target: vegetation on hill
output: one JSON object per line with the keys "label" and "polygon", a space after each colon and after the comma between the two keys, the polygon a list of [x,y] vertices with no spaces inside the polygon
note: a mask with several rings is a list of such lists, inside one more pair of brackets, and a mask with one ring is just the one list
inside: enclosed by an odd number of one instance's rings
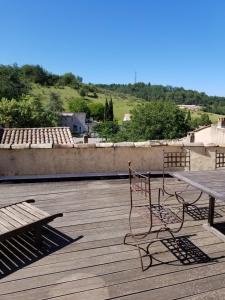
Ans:
{"label": "vegetation on hill", "polygon": [[122,123],[124,124],[120,127],[112,120],[106,121],[103,123],[98,125],[96,129],[100,136],[106,139],[109,139],[113,141],[137,141],[141,140],[162,139],[169,139],[180,138],[187,135],[185,134],[191,129],[190,120],[186,117],[186,113],[178,108],[173,102],[169,101],[155,101],[147,102],[143,105],[136,107],[132,112],[132,116],[131,121]]}
{"label": "vegetation on hill", "polygon": [[181,87],[176,87],[157,85],[151,85],[150,83],[146,84],[141,82],[134,84],[116,84],[104,85],[106,84],[97,85],[97,87],[102,88],[109,91],[131,95],[144,99],[147,101],[160,100],[169,100],[173,101],[177,104],[190,104],[199,105],[203,106],[203,111],[219,114],[225,114],[225,97],[209,96],[204,93],[199,92],[191,90],[186,90]]}
{"label": "vegetation on hill", "polygon": [[[202,125],[210,124],[214,115],[202,112],[192,113],[178,109],[175,104],[195,104],[202,105],[205,111],[217,111],[220,113],[225,113],[225,98],[219,97],[210,97],[203,93],[199,93],[194,91],[188,91],[181,88],[164,87],[141,83],[124,85],[115,84],[109,85],[97,85],[83,83],[82,78],[71,73],[66,73],[62,75],[53,74],[47,71],[38,65],[26,65],[19,67],[16,65],[10,66],[0,65],[0,99],[1,103],[0,112],[0,125],[14,127],[29,127],[52,126],[58,125],[60,112],[65,111],[77,112],[82,111],[86,112],[88,117],[92,117],[95,120],[101,122],[96,128],[100,136],[113,140],[130,140],[172,138],[179,137],[186,134],[187,131]],[[124,114],[130,112],[133,116],[131,122],[122,123]]]}

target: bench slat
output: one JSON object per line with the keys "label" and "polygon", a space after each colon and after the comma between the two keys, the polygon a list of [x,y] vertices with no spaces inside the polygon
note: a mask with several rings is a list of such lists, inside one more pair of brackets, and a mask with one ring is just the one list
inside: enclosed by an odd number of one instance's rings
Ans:
{"label": "bench slat", "polygon": [[46,217],[51,215],[47,213],[48,212],[43,211],[36,207],[26,202],[22,203],[26,206],[31,208],[34,212],[38,213],[42,216],[45,216]]}
{"label": "bench slat", "polygon": [[9,210],[16,216],[23,220],[28,224],[34,221],[30,218],[24,215],[20,212],[15,209],[14,206],[9,206],[11,207],[7,208]]}
{"label": "bench slat", "polygon": [[2,234],[8,232],[8,229],[5,227],[0,223],[0,234]]}
{"label": "bench slat", "polygon": [[15,229],[15,227],[5,220],[1,218],[0,221],[0,222],[6,229],[10,231],[11,230]]}
{"label": "bench slat", "polygon": [[22,208],[22,209],[39,218],[41,218],[45,215],[43,214],[41,214],[37,212],[32,208],[28,207],[30,206],[25,205],[25,203],[20,203],[16,205]]}
{"label": "bench slat", "polygon": [[34,215],[33,215],[24,210],[17,205],[15,205],[11,207],[18,212],[22,215],[23,215],[28,218],[32,221],[36,221],[42,218],[35,217]]}
{"label": "bench slat", "polygon": [[22,224],[20,225],[27,225],[28,223],[29,222],[25,221],[26,220],[22,218],[22,220],[20,216],[19,218],[17,214],[16,216],[13,210],[12,211],[10,207],[7,208],[4,208],[4,212],[12,218],[19,222],[20,223]]}
{"label": "bench slat", "polygon": [[24,224],[23,220],[21,221],[20,221],[14,217],[14,216],[11,212],[4,208],[3,207],[0,211],[1,212],[5,215],[6,215],[11,219],[15,221],[21,225],[19,226],[23,226]]}
{"label": "bench slat", "polygon": [[20,223],[10,217],[2,211],[0,211],[0,218],[4,219],[5,220],[15,227],[17,228],[22,226]]}

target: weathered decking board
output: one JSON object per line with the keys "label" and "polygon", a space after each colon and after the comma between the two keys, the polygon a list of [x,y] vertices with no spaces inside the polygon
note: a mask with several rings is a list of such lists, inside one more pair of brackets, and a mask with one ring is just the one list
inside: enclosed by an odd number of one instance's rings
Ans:
{"label": "weathered decking board", "polygon": [[[225,261],[225,243],[202,227],[203,221],[194,221],[191,217],[187,216],[182,235],[189,235],[192,242],[209,256],[217,259],[211,262],[188,265],[182,265],[161,243],[154,245],[154,250],[159,252],[158,257],[165,261],[174,262],[169,264],[163,264],[157,263],[146,272],[141,271],[137,250],[130,246],[123,246],[123,237],[128,228],[128,215],[129,203],[128,184],[127,180],[109,180],[105,181],[69,182],[18,184],[1,185],[0,205],[11,203],[29,198],[35,198],[37,207],[52,214],[57,211],[64,212],[64,217],[53,222],[52,226],[75,240],[79,236],[84,235],[81,239],[73,242],[55,252],[36,261],[5,277],[0,280],[0,300],[18,300],[22,299],[37,300],[45,299],[68,300],[85,299],[92,300],[111,299],[152,300],[178,299],[182,298],[194,300],[211,299],[212,295],[216,295],[216,299],[224,299]],[[141,226],[141,217],[137,215],[135,222],[137,228]],[[201,205],[206,206],[208,202],[207,197],[201,200]],[[219,220],[225,220],[225,211],[219,210],[223,217]]]}

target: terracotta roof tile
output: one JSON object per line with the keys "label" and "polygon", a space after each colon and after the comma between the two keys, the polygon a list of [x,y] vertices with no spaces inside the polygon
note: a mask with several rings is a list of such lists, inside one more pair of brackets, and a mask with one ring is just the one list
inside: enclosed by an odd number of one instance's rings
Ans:
{"label": "terracotta roof tile", "polygon": [[0,144],[45,144],[49,143],[58,144],[74,144],[73,140],[69,127],[48,127],[44,128],[4,128],[0,135]]}

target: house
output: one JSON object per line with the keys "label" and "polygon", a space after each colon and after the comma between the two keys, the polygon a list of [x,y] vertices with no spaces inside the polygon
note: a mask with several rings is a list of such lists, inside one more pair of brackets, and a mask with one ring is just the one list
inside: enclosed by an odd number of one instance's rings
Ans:
{"label": "house", "polygon": [[225,118],[219,118],[218,122],[219,123],[201,127],[189,133],[187,139],[191,142],[197,143],[212,144],[221,145],[225,145]]}
{"label": "house", "polygon": [[197,111],[201,109],[202,107],[201,106],[193,105],[187,105],[183,104],[181,105],[176,105],[181,109],[187,109],[193,111]]}
{"label": "house", "polygon": [[86,117],[86,113],[84,112],[78,112],[74,113],[68,112],[64,112],[62,113],[61,114],[60,121],[60,125],[63,126],[69,127],[71,131],[75,133],[82,134],[86,132],[89,132],[89,127],[90,121],[89,123]]}
{"label": "house", "polygon": [[132,120],[131,119],[131,114],[129,113],[125,113],[127,114],[124,114],[123,122],[124,120],[124,122]]}

